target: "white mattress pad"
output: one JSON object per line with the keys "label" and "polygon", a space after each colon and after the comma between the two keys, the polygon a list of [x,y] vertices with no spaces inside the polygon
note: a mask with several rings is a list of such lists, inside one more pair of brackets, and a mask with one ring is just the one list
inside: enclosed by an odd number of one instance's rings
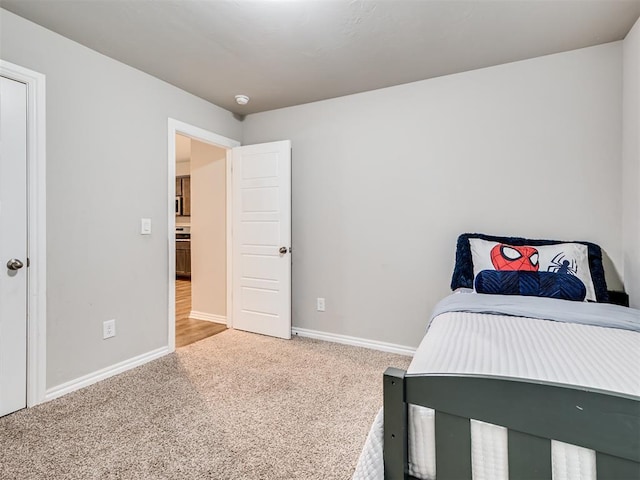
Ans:
{"label": "white mattress pad", "polygon": [[433,320],[407,371],[408,375],[438,374],[484,376],[525,379],[545,383],[576,386],[640,397],[640,333],[618,329],[509,316],[462,312],[448,312],[440,315]]}

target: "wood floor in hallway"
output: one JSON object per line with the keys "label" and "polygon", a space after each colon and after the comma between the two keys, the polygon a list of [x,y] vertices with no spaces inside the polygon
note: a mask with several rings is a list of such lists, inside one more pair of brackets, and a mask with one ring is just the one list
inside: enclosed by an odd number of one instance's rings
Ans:
{"label": "wood floor in hallway", "polygon": [[188,318],[191,311],[191,280],[176,279],[176,347],[182,347],[193,343],[221,332],[227,329],[226,325],[205,321],[192,319]]}

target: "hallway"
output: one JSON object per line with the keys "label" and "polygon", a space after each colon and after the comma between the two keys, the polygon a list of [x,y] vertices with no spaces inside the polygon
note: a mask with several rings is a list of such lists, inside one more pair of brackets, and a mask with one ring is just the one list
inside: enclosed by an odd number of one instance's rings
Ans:
{"label": "hallway", "polygon": [[191,280],[176,279],[176,348],[182,347],[193,343],[221,332],[227,329],[227,325],[200,320],[190,319],[189,315],[191,311]]}

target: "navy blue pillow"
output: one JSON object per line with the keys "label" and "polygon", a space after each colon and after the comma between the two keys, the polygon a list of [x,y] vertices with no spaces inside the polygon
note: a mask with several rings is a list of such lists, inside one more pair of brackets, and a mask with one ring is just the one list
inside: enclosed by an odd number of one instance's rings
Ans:
{"label": "navy blue pillow", "polygon": [[532,246],[553,245],[563,243],[579,243],[588,246],[589,267],[594,286],[596,298],[598,302],[608,302],[608,296],[602,261],[602,253],[599,246],[592,243],[581,241],[575,241],[569,242],[554,240],[543,240],[527,239],[519,237],[507,237],[493,236],[476,233],[466,233],[458,236],[456,255],[456,261],[450,288],[454,290],[458,288],[473,288],[474,280],[473,264],[469,238],[476,238],[517,246],[523,246],[527,245]]}
{"label": "navy blue pillow", "polygon": [[478,293],[489,294],[512,295],[547,297],[575,301],[584,301],[586,294],[586,287],[582,281],[574,275],[563,273],[520,271],[505,271],[483,270],[475,278],[475,288]]}

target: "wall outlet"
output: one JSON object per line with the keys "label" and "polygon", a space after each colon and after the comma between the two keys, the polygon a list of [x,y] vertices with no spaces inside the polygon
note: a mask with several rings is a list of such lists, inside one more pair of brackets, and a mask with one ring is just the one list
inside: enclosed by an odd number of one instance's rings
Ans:
{"label": "wall outlet", "polygon": [[116,335],[116,330],[115,319],[111,319],[113,320],[108,320],[103,322],[103,339],[105,339],[113,337]]}
{"label": "wall outlet", "polygon": [[319,297],[317,299],[317,311],[322,312],[326,311],[325,310],[325,298]]}

